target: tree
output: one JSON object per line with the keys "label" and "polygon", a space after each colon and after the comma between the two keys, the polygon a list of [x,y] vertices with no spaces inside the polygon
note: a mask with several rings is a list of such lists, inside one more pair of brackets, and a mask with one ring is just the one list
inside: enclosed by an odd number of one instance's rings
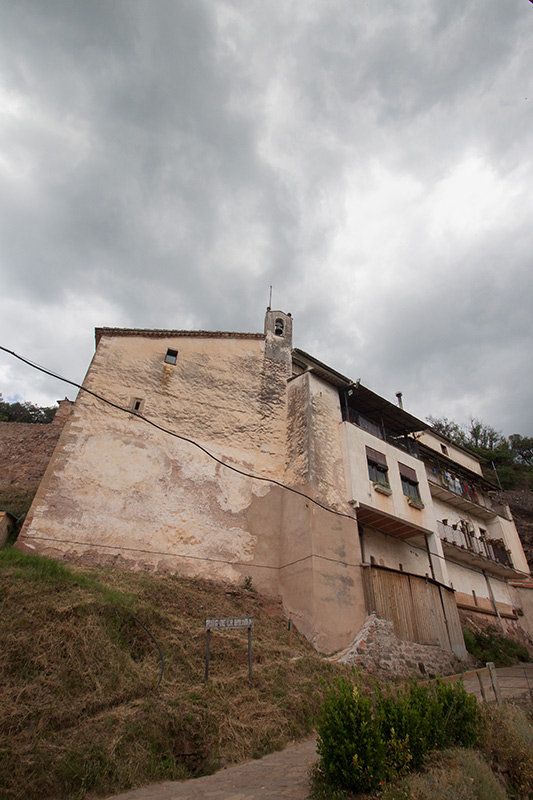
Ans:
{"label": "tree", "polygon": [[513,434],[509,436],[510,447],[516,461],[529,466],[533,466],[533,437],[523,437],[518,434]]}
{"label": "tree", "polygon": [[435,418],[428,415],[427,420],[436,432],[444,436],[460,446],[466,446],[466,435],[462,426],[455,422],[445,417],[441,418]]}
{"label": "tree", "polygon": [[53,419],[57,410],[57,406],[47,407],[41,407],[28,402],[22,402],[9,403],[4,400],[0,393],[0,422],[45,423],[50,423]]}
{"label": "tree", "polygon": [[504,489],[510,489],[528,485],[531,479],[531,467],[533,467],[533,437],[523,437],[516,433],[507,438],[490,426],[472,416],[468,423],[462,425],[448,419],[428,417],[428,421],[436,432],[446,437],[456,444],[472,451],[479,459],[486,477],[498,480]]}

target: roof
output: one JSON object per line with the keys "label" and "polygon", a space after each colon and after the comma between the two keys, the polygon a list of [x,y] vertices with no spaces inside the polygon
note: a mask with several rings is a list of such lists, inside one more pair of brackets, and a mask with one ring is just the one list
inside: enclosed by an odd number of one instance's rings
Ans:
{"label": "roof", "polygon": [[135,336],[149,338],[170,338],[185,337],[208,338],[233,338],[256,339],[265,339],[264,333],[244,333],[238,332],[177,330],[169,329],[148,329],[126,328],[114,328],[102,327],[100,328],[95,328],[95,340],[97,346],[102,336],[108,336],[119,337],[117,336],[131,337]]}
{"label": "roof", "polygon": [[389,401],[363,386],[359,380],[355,382],[301,350],[296,349],[292,352],[297,358],[306,363],[309,371],[331,384],[340,389],[346,389],[347,403],[368,419],[386,427],[392,432],[399,432],[404,433],[425,430],[430,427],[428,423],[420,420]]}

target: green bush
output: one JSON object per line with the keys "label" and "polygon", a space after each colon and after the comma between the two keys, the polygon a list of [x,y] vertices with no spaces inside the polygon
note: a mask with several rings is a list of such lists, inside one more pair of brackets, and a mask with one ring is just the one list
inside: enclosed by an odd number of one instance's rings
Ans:
{"label": "green bush", "polygon": [[463,632],[466,648],[475,658],[482,662],[493,662],[499,666],[508,666],[520,662],[530,662],[530,657],[527,648],[522,644],[499,633],[494,626],[488,626],[485,631],[479,630],[473,631],[465,628]]}
{"label": "green bush", "polygon": [[334,787],[355,792],[366,792],[376,788],[382,781],[421,767],[427,754],[437,749],[454,745],[469,746],[477,740],[479,726],[479,714],[476,698],[467,694],[462,684],[446,684],[439,682],[432,686],[426,686],[413,682],[396,691],[383,691],[378,685],[374,699],[362,695],[358,686],[339,677],[330,687],[317,722],[319,765],[316,775]]}
{"label": "green bush", "polygon": [[359,792],[369,791],[377,787],[385,776],[386,747],[381,735],[380,724],[375,711],[372,699],[362,695],[357,685],[350,682],[344,678],[338,678],[331,684],[319,714],[317,729],[318,734],[317,751],[321,759],[319,769],[324,780],[333,786]]}

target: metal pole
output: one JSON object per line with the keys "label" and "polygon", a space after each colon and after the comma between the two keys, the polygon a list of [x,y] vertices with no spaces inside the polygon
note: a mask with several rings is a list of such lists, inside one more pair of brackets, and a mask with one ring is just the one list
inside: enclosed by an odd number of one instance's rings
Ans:
{"label": "metal pole", "polygon": [[250,683],[252,680],[252,663],[251,640],[251,627],[248,627],[248,650],[249,672],[249,677]]}
{"label": "metal pole", "polygon": [[206,650],[205,673],[205,682],[208,682],[209,663],[210,641],[210,631],[211,630],[207,629],[206,634]]}

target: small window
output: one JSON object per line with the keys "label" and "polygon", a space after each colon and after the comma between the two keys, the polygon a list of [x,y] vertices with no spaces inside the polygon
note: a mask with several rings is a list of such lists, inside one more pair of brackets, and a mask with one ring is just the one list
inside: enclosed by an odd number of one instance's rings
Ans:
{"label": "small window", "polygon": [[176,364],[177,361],[178,351],[173,349],[168,349],[165,358],[165,362],[171,364]]}
{"label": "small window", "polygon": [[419,483],[418,482],[415,470],[405,465],[399,463],[399,469],[402,485],[402,489],[405,496],[414,500],[420,501]]}
{"label": "small window", "polygon": [[447,456],[448,454],[448,448],[443,444],[440,445],[442,453]]}
{"label": "small window", "polygon": [[135,412],[136,413],[142,413],[144,402],[142,398],[132,398],[130,405],[131,411]]}
{"label": "small window", "polygon": [[386,456],[379,452],[367,446],[366,451],[368,470],[369,477],[371,481],[387,486],[389,486],[388,469],[386,458]]}
{"label": "small window", "polygon": [[275,320],[274,332],[276,336],[282,337],[284,333],[284,323],[282,319],[279,318]]}

